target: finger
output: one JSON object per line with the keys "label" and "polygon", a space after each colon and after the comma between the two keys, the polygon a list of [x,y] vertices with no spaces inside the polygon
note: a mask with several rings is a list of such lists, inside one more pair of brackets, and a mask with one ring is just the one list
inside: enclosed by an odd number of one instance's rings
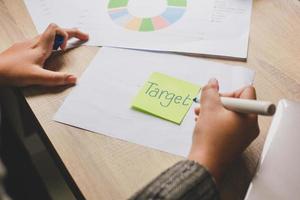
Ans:
{"label": "finger", "polygon": [[34,73],[33,72],[34,77],[32,78],[33,82],[33,84],[47,86],[53,86],[66,85],[75,84],[77,79],[75,76],[67,73],[61,72],[56,72],[48,70],[38,67],[36,67]]}
{"label": "finger", "polygon": [[63,29],[67,32],[68,36],[68,39],[75,37],[76,38],[83,41],[87,41],[89,39],[89,35],[88,34],[81,31],[76,28],[71,28],[73,29]]}
{"label": "finger", "polygon": [[199,106],[195,108],[194,111],[194,112],[197,117],[200,113],[200,106]]}
{"label": "finger", "polygon": [[45,50],[49,51],[51,53],[54,43],[56,34],[62,35],[64,39],[64,43],[61,46],[62,50],[66,45],[66,44],[68,36],[67,32],[62,29],[55,24],[53,23],[51,23],[40,37],[39,43],[40,47],[41,47]]}
{"label": "finger", "polygon": [[207,85],[202,89],[201,96],[201,107],[202,109],[206,108],[213,109],[218,108],[216,107],[221,106],[221,103],[218,91],[219,89],[219,85],[217,80],[215,79],[211,79]]}
{"label": "finger", "polygon": [[246,86],[244,87],[243,87],[235,91],[226,93],[221,93],[220,96],[225,97],[239,98],[243,91],[248,87],[250,86]]}
{"label": "finger", "polygon": [[63,36],[64,39],[62,44],[60,46],[61,49],[64,50],[66,48],[69,37],[67,32],[63,29],[59,27],[56,29],[56,34]]}
{"label": "finger", "polygon": [[[256,99],[256,91],[254,87],[252,86],[248,86],[250,87],[245,88],[241,94],[239,98],[246,99]],[[258,120],[258,116],[255,114],[249,114],[247,115],[249,119],[257,121]]]}
{"label": "finger", "polygon": [[63,29],[59,27],[58,26],[57,33],[63,36],[64,38],[63,44],[59,47],[64,50],[66,48],[68,40],[72,38],[76,38],[83,41],[87,41],[89,39],[89,35],[85,33],[82,32],[76,28],[68,29]]}
{"label": "finger", "polygon": [[256,91],[254,87],[252,86],[248,86],[250,87],[245,88],[240,95],[239,98],[248,99],[256,99]]}

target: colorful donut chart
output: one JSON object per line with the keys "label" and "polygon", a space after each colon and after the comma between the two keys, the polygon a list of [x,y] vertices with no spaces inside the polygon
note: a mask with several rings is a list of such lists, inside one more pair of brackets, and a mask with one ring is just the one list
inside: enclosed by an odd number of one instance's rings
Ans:
{"label": "colorful donut chart", "polygon": [[169,26],[177,21],[184,15],[186,8],[187,4],[187,0],[167,0],[167,7],[165,11],[160,15],[154,17],[148,18],[143,18],[131,15],[127,8],[129,0],[110,0],[108,6],[108,12],[112,20],[117,24],[127,29],[136,31],[145,32],[149,32],[154,31],[165,28]]}

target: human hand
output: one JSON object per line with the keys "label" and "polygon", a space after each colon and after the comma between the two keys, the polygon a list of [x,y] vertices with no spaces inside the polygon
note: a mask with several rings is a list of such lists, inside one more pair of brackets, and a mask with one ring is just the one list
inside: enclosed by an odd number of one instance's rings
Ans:
{"label": "human hand", "polygon": [[60,46],[63,51],[66,48],[67,42],[69,39],[74,37],[84,41],[88,40],[89,36],[76,29],[63,29],[54,24],[50,24],[44,33],[32,39],[22,42],[17,43],[0,54],[0,85],[26,86],[31,85],[38,85],[51,86],[72,84],[76,84],[76,78],[74,75],[63,72],[56,72],[45,69],[43,67],[46,60],[51,54],[56,33],[64,37],[64,43]]}
{"label": "human hand", "polygon": [[[259,129],[257,115],[251,114],[241,114],[225,109],[221,103],[219,92],[218,93],[219,88],[218,81],[213,79],[202,89],[201,102],[201,108],[195,109],[196,119],[196,125],[194,131],[192,147],[188,158],[197,162],[208,169],[216,180],[218,183],[226,169],[251,143],[259,134]],[[223,96],[238,98],[252,99],[256,99],[255,89],[252,87],[246,87],[230,94],[222,95]]]}

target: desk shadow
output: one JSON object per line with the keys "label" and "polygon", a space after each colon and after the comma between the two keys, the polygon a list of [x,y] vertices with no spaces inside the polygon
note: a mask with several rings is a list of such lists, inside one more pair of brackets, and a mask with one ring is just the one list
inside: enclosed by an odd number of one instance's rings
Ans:
{"label": "desk shadow", "polygon": [[246,151],[245,153],[228,168],[220,186],[220,195],[221,199],[242,200],[245,198],[249,185],[255,173],[258,162],[258,160],[252,160],[253,163],[249,162],[249,157],[254,157],[250,155],[254,153],[250,151]]}
{"label": "desk shadow", "polygon": [[57,94],[61,93],[66,90],[70,88],[76,86],[74,85],[68,85],[64,86],[45,86],[33,86],[27,87],[22,89],[22,91],[25,97],[30,97],[39,96],[47,94]]}
{"label": "desk shadow", "polygon": [[55,71],[60,71],[63,67],[65,63],[64,59],[65,59],[64,55],[66,55],[72,51],[75,47],[74,48],[70,48],[65,50],[66,51],[60,51],[62,50],[52,52],[52,53],[49,58],[45,61],[44,68],[48,70]]}
{"label": "desk shadow", "polygon": [[58,71],[62,69],[63,65],[65,64],[63,55],[65,55],[71,52],[72,50],[77,49],[77,48],[82,46],[82,45],[87,42],[85,41],[75,40],[77,41],[69,42],[65,50],[64,51],[60,50],[57,51],[53,51],[49,58],[46,61],[44,67],[46,69],[54,71]]}

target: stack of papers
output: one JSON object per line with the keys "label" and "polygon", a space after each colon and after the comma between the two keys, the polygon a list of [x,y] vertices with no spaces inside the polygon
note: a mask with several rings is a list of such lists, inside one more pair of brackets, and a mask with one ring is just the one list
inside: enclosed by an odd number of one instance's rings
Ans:
{"label": "stack of papers", "polygon": [[300,161],[299,157],[300,151],[299,143],[300,139],[299,131],[300,127],[299,121],[300,115],[300,103],[287,100],[281,100],[277,106],[277,110],[268,133],[257,172],[249,187],[245,200],[259,200],[263,199],[284,200],[297,199],[300,195],[300,177],[299,175]]}
{"label": "stack of papers", "polygon": [[[84,73],[80,79],[78,84],[67,98],[55,116],[54,120],[70,125],[149,147],[177,155],[187,156],[191,145],[193,130],[195,124],[194,117],[194,108],[199,105],[190,101],[186,101],[191,109],[183,110],[175,106],[170,108],[169,112],[181,112],[179,119],[180,122],[182,116],[182,112],[187,112],[180,125],[169,121],[178,122],[177,115],[169,116],[163,116],[163,110],[159,109],[154,105],[149,109],[147,100],[143,101],[142,107],[139,107],[141,99],[139,98],[140,92],[146,93],[145,86],[148,81],[157,83],[164,86],[160,88],[168,88],[170,93],[172,92],[185,98],[188,94],[192,95],[196,95],[200,88],[206,84],[211,77],[217,78],[220,83],[220,92],[227,92],[232,91],[253,83],[254,75],[254,71],[241,67],[235,67],[185,56],[130,50],[110,48],[102,48]],[[133,105],[148,112],[152,112],[151,115],[131,108]],[[151,94],[156,101],[158,101],[158,94]],[[168,102],[163,100],[164,96],[160,99],[165,106]],[[180,90],[183,84],[186,89],[184,92]],[[174,87],[179,90],[174,92]],[[152,115],[159,115],[159,118]],[[171,82],[171,86],[166,85]]]}
{"label": "stack of papers", "polygon": [[107,46],[150,50],[200,54],[247,59],[247,54],[250,22],[252,6],[252,0],[149,0],[90,0],[80,1],[58,0],[25,0],[29,12],[37,29],[40,33],[44,31],[48,24],[52,22],[56,23],[62,27],[77,27],[90,34],[90,40],[86,45]]}
{"label": "stack of papers", "polygon": [[[105,46],[97,55],[72,92],[67,98],[55,117],[57,121],[88,130],[178,155],[186,156],[191,145],[193,129],[195,123],[193,109],[198,105],[191,100],[198,95],[201,88],[213,77],[219,79],[221,92],[229,92],[253,83],[254,72],[245,68],[204,61],[200,59],[179,55],[158,53],[153,52],[177,52],[246,59],[247,55],[252,0],[150,0],[87,0],[83,1],[53,0],[24,0],[38,32],[43,32],[52,21],[62,27],[69,28],[76,27],[90,34],[90,39],[85,45]],[[132,49],[147,50],[149,51],[138,51]]]}

